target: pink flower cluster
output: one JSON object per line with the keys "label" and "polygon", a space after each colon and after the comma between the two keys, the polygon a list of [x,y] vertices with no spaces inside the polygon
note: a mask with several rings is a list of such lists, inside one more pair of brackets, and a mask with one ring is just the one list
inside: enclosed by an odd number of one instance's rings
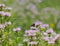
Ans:
{"label": "pink flower cluster", "polygon": [[27,43],[29,45],[37,45],[38,44],[38,40],[36,43],[37,36],[36,38],[38,32],[41,32],[35,27],[30,27],[30,30],[26,30],[24,35],[24,39],[23,42]]}
{"label": "pink flower cluster", "polygon": [[[54,31],[52,28],[50,28],[48,24],[44,24],[40,21],[35,22],[32,26],[31,24],[30,30],[26,30],[24,35],[24,39],[23,42],[27,43],[29,45],[36,45],[37,46],[37,43],[39,46],[40,40],[40,39],[44,41],[47,41],[48,44],[54,44],[58,39],[59,41],[60,35],[60,34],[58,34],[55,32]],[[45,32],[44,30],[40,31],[42,30],[40,29],[45,29]]]}
{"label": "pink flower cluster", "polygon": [[[9,11],[13,8],[9,7],[6,7],[5,4],[0,4],[0,14],[1,16],[10,17],[11,15],[11,13]],[[7,12],[4,11],[5,9],[6,11]]]}
{"label": "pink flower cluster", "polygon": [[47,40],[49,44],[54,44],[56,40],[57,42],[58,38],[59,40],[60,34],[56,34],[51,27],[50,29],[49,29],[45,32],[43,32],[44,37],[43,38],[46,42]]}
{"label": "pink flower cluster", "polygon": [[42,28],[49,28],[49,25],[48,24],[44,24],[40,21],[38,21],[34,23],[36,27],[37,26],[40,26]]}

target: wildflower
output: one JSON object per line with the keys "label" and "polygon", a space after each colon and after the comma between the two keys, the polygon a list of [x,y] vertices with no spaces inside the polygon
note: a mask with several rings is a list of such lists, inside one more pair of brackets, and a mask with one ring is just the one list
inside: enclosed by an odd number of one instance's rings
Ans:
{"label": "wildflower", "polygon": [[0,24],[0,29],[4,29],[5,25],[4,24]]}
{"label": "wildflower", "polygon": [[50,27],[53,28],[55,27],[55,24],[54,23],[50,23]]}
{"label": "wildflower", "polygon": [[4,12],[5,11],[0,11],[0,15],[2,16]]}
{"label": "wildflower", "polygon": [[35,33],[39,32],[39,30],[29,30],[30,33]]}
{"label": "wildflower", "polygon": [[3,16],[8,17],[12,16],[11,15],[10,12],[5,12],[4,11]]}
{"label": "wildflower", "polygon": [[44,25],[47,29],[49,26],[48,24],[44,24]]}
{"label": "wildflower", "polygon": [[36,33],[40,31],[38,30],[26,30],[25,33],[25,35],[30,36],[36,36]]}
{"label": "wildflower", "polygon": [[60,34],[57,34],[54,38],[53,40],[55,41],[59,39],[58,38],[60,37]]}
{"label": "wildflower", "polygon": [[53,29],[51,28],[46,31],[48,33],[53,33]]}
{"label": "wildflower", "polygon": [[0,7],[5,7],[5,4],[0,4]]}
{"label": "wildflower", "polygon": [[42,38],[46,41],[49,41],[49,37],[44,37]]}
{"label": "wildflower", "polygon": [[45,36],[49,35],[45,32],[43,32],[43,35]]}
{"label": "wildflower", "polygon": [[54,44],[56,42],[52,40],[47,42],[49,43],[47,44]]}
{"label": "wildflower", "polygon": [[36,36],[36,33],[29,33],[28,36]]}
{"label": "wildflower", "polygon": [[9,11],[12,10],[12,9],[13,8],[9,7],[4,8]]}
{"label": "wildflower", "polygon": [[43,29],[45,28],[45,25],[43,24],[39,26]]}
{"label": "wildflower", "polygon": [[5,22],[6,27],[7,26],[11,25],[11,24],[10,20],[9,22]]}
{"label": "wildflower", "polygon": [[41,24],[40,26],[42,29],[47,28],[49,28],[49,25],[47,24]]}
{"label": "wildflower", "polygon": [[38,21],[34,23],[36,25],[34,26],[40,25],[43,23],[39,21]]}
{"label": "wildflower", "polygon": [[21,30],[21,28],[17,27],[18,28],[15,28],[12,30],[16,32]]}

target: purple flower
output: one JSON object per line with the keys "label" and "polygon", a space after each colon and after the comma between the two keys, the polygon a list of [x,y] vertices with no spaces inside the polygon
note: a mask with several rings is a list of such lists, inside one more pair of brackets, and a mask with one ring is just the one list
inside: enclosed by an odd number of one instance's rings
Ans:
{"label": "purple flower", "polygon": [[34,26],[40,25],[43,23],[39,21],[38,21],[34,23],[36,25]]}
{"label": "purple flower", "polygon": [[6,26],[4,24],[0,24],[0,29],[2,29]]}
{"label": "purple flower", "polygon": [[52,39],[55,41],[59,39],[60,35],[60,34],[58,34]]}
{"label": "purple flower", "polygon": [[3,16],[8,17],[12,16],[11,15],[11,13],[9,12],[5,12],[4,11]]}
{"label": "purple flower", "polygon": [[5,4],[0,4],[0,7],[5,7]]}
{"label": "purple flower", "polygon": [[21,28],[19,27],[15,28],[14,27],[13,31],[17,32],[21,30]]}
{"label": "purple flower", "polygon": [[53,29],[51,28],[46,31],[48,33],[53,33]]}
{"label": "purple flower", "polygon": [[46,41],[49,41],[49,37],[44,37],[42,38]]}

